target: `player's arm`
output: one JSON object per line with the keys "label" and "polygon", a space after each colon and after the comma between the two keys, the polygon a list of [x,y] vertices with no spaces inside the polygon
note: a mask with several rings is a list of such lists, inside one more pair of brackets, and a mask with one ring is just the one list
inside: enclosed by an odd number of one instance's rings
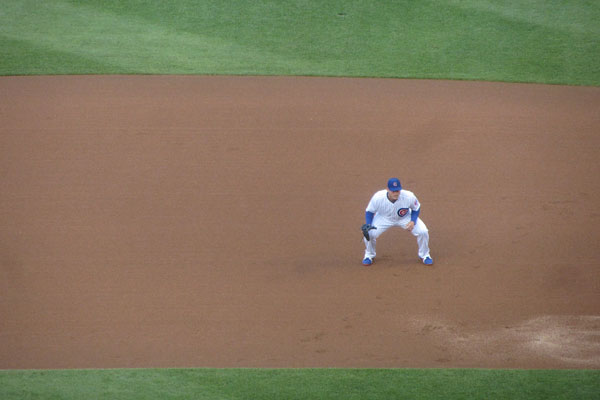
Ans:
{"label": "player's arm", "polygon": [[411,210],[411,221],[415,224],[419,216],[420,212],[420,206],[419,209],[415,210]]}
{"label": "player's arm", "polygon": [[375,196],[373,196],[366,209],[365,214],[365,224],[363,224],[361,228],[363,235],[368,242],[370,239],[369,231],[377,228],[371,225],[373,221],[376,211],[375,200]]}
{"label": "player's arm", "polygon": [[371,199],[368,204],[365,211],[365,220],[366,224],[371,225],[372,225],[374,217],[378,209],[377,198],[376,199],[377,194],[375,194]]}
{"label": "player's arm", "polygon": [[365,218],[366,224],[372,225],[372,224],[374,217],[375,213],[370,211],[366,211],[365,214]]}
{"label": "player's arm", "polygon": [[421,209],[420,204],[417,198],[415,196],[414,199],[410,208],[411,208],[411,221],[409,224],[408,229],[412,231],[412,229],[416,223],[420,213]]}
{"label": "player's arm", "polygon": [[370,240],[370,236],[369,231],[374,229],[378,229],[376,227],[372,226],[373,219],[374,217],[374,213],[369,211],[365,211],[365,217],[366,223],[362,225],[361,230],[366,240],[368,241]]}

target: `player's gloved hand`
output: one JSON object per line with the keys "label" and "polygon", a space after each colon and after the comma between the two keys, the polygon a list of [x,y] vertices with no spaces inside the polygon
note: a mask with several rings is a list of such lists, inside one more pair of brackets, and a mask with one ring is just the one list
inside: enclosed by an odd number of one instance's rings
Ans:
{"label": "player's gloved hand", "polygon": [[361,228],[363,235],[368,242],[370,240],[369,231],[377,228],[369,224],[363,224]]}

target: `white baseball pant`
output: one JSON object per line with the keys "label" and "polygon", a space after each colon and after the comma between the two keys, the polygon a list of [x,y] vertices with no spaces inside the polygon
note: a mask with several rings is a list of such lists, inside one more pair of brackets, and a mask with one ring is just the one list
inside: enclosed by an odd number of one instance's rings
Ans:
{"label": "white baseball pant", "polygon": [[[370,240],[368,241],[363,238],[366,248],[365,253],[365,258],[373,259],[376,255],[376,242],[378,237],[391,227],[396,226],[406,229],[410,219],[404,220],[397,222],[391,222],[386,218],[375,214],[372,225],[378,229],[369,230]],[[428,230],[424,222],[419,218],[418,218],[411,233],[416,237],[418,246],[418,255],[422,260],[425,258],[430,256],[429,243],[429,235]]]}

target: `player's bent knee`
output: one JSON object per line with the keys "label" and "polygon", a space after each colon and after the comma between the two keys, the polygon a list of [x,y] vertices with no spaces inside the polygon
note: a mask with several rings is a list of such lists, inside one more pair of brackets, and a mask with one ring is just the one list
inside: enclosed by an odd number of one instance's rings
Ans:
{"label": "player's bent knee", "polygon": [[412,233],[416,236],[428,236],[428,230],[425,226],[424,228],[422,228],[416,229],[418,228],[413,229]]}
{"label": "player's bent knee", "polygon": [[377,230],[372,230],[370,231],[369,232],[369,236],[371,240],[376,240],[380,234]]}

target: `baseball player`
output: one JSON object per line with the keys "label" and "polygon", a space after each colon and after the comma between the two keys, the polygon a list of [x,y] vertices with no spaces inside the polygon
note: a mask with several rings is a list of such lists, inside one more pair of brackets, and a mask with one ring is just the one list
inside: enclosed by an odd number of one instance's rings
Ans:
{"label": "baseball player", "polygon": [[433,265],[433,260],[430,254],[429,245],[429,234],[425,223],[419,218],[420,204],[416,196],[411,192],[402,188],[399,178],[391,178],[388,182],[388,188],[374,193],[366,209],[365,218],[366,222],[361,228],[366,248],[362,264],[368,266],[372,264],[376,255],[376,239],[390,227],[398,226],[409,231],[417,238],[418,248],[418,254],[425,265]]}

